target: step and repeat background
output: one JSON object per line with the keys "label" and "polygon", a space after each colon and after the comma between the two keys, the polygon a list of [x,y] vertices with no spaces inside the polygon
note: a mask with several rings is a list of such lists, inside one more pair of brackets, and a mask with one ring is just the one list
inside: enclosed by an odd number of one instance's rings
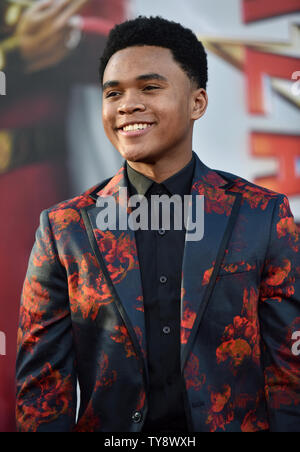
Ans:
{"label": "step and repeat background", "polygon": [[[194,31],[207,48],[209,69],[208,93],[209,103],[206,115],[196,123],[193,148],[206,165],[216,169],[232,172],[260,185],[287,195],[296,221],[300,223],[300,0],[146,0],[72,0],[61,2],[61,9],[53,9],[58,0],[39,1],[31,0],[1,0],[0,9],[0,279],[0,431],[14,431],[16,341],[20,295],[32,246],[41,211],[62,200],[78,194],[116,172],[122,164],[120,156],[107,140],[101,124],[101,92],[98,80],[99,59],[108,33],[115,23],[141,15],[158,15],[181,23]],[[54,25],[59,20],[66,25],[56,34]]]}

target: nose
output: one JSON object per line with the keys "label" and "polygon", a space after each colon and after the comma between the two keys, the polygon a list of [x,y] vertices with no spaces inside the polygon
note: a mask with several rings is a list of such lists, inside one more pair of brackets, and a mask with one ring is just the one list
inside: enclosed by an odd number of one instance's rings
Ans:
{"label": "nose", "polygon": [[128,93],[122,97],[122,102],[119,106],[118,109],[118,113],[121,115],[128,114],[132,114],[136,112],[145,111],[146,107],[139,97],[133,93],[131,94]]}

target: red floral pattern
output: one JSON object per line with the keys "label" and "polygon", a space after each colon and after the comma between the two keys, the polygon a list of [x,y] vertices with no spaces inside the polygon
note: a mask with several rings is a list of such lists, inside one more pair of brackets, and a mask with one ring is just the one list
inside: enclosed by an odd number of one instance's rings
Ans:
{"label": "red floral pattern", "polygon": [[79,271],[69,275],[68,279],[70,304],[72,312],[76,313],[80,310],[83,318],[86,319],[89,317],[93,320],[95,320],[101,307],[109,304],[113,301],[113,297],[107,283],[103,273],[99,270],[97,278],[93,278],[94,272],[91,271],[91,265],[97,267],[96,259],[89,253],[82,255],[79,267]]}
{"label": "red floral pattern", "polygon": [[109,371],[109,358],[107,354],[102,351],[100,355],[100,357],[98,361],[98,367],[97,378],[95,388],[96,391],[98,387],[104,388],[110,388],[116,380],[117,378],[117,372],[114,370]]}
{"label": "red floral pattern", "polygon": [[144,312],[144,307],[143,296],[138,296],[136,300],[137,300],[135,307],[136,310],[139,311]]}
{"label": "red floral pattern", "polygon": [[277,224],[277,232],[278,238],[286,237],[288,238],[288,242],[290,246],[295,252],[299,252],[299,245],[296,244],[299,243],[299,230],[292,217],[285,217],[280,220]]}
{"label": "red floral pattern", "polygon": [[279,265],[273,265],[270,261],[266,261],[265,270],[266,277],[263,280],[261,284],[261,301],[269,301],[271,300],[275,302],[281,303],[283,299],[287,299],[291,297],[295,292],[295,277],[291,273],[292,266],[291,261],[287,259],[283,259]]}
{"label": "red floral pattern", "polygon": [[259,329],[257,314],[258,293],[253,287],[249,291],[245,288],[244,292],[242,315],[234,317],[233,323],[226,327],[222,337],[222,343],[216,350],[217,363],[220,364],[228,361],[231,370],[234,375],[236,375],[241,365],[248,359],[250,359],[258,365],[260,360]]}
{"label": "red floral pattern", "polygon": [[[48,423],[52,422],[60,416],[66,414],[71,410],[69,406],[71,389],[71,380],[70,376],[65,377],[57,370],[52,369],[51,363],[46,363],[43,368],[38,378],[31,375],[26,378],[20,389],[20,396],[24,391],[24,397],[22,400],[22,406],[17,403],[17,418],[27,432],[36,432],[39,426],[44,423]],[[26,399],[26,391],[29,386],[34,388],[34,392],[35,404],[32,404],[31,399]]]}
{"label": "red floral pattern", "polygon": [[218,429],[225,431],[225,425],[231,423],[234,417],[233,405],[230,403],[231,393],[231,387],[228,385],[223,385],[222,392],[218,392],[210,387],[209,389],[211,405],[208,411],[208,415],[206,420],[206,424],[209,424],[210,432],[214,432]]}
{"label": "red floral pattern", "polygon": [[237,179],[235,182],[235,186],[230,190],[237,192],[242,192],[244,201],[247,202],[251,209],[255,209],[259,208],[264,211],[267,207],[270,201],[278,196],[278,194],[270,190]]}
{"label": "red floral pattern", "polygon": [[37,281],[37,277],[33,275],[30,281],[29,277],[26,277],[23,290],[24,301],[20,311],[20,321],[18,331],[18,348],[21,344],[29,352],[33,352],[34,347],[42,337],[39,334],[44,328],[42,320],[48,304],[50,300],[49,292]]}
{"label": "red floral pattern", "polygon": [[186,344],[187,342],[196,319],[197,314],[190,309],[188,305],[188,302],[183,301],[183,307],[184,305],[183,314],[181,320],[181,344]]}
{"label": "red floral pattern", "polygon": [[136,410],[140,411],[141,410],[142,410],[145,404],[146,398],[146,394],[144,389],[143,388],[140,392],[137,405],[136,406]]}
{"label": "red floral pattern", "polygon": [[214,186],[207,185],[203,185],[202,181],[194,183],[191,190],[200,195],[204,194],[205,198],[205,213],[215,213],[221,215],[225,214],[227,217],[231,213],[232,207],[234,201],[234,197],[231,197],[226,194],[225,191]]}
{"label": "red floral pattern", "polygon": [[131,339],[130,338],[127,328],[124,326],[115,326],[114,328],[117,332],[116,334],[112,334],[110,335],[111,339],[117,343],[121,343],[124,344],[125,349],[126,353],[126,357],[128,358],[132,356],[136,356]]}
{"label": "red floral pattern", "polygon": [[67,209],[59,210],[52,212],[51,219],[53,223],[54,227],[53,232],[56,240],[60,240],[64,231],[66,231],[69,227],[71,223],[77,223],[80,221],[81,217],[78,211],[74,209],[69,208],[65,208]]}
{"label": "red floral pattern", "polygon": [[[249,271],[253,270],[256,268],[256,264],[251,264],[244,261],[239,262],[230,264],[221,264],[220,268],[220,272],[221,270],[223,274],[230,274]],[[204,286],[209,284],[214,269],[215,263],[216,262],[213,262],[211,267],[204,272],[202,280],[202,285]]]}
{"label": "red floral pattern", "polygon": [[105,258],[110,276],[115,285],[124,279],[130,270],[139,268],[138,265],[136,248],[134,239],[131,239],[129,234],[123,233],[117,239],[113,233],[109,231],[105,231],[96,230],[96,238],[100,249]]}
{"label": "red floral pattern", "polygon": [[264,419],[258,416],[257,411],[257,409],[253,409],[248,412],[245,417],[242,423],[241,427],[241,431],[247,433],[252,432],[256,432],[262,430],[267,430],[269,427],[269,423]]}
{"label": "red floral pattern", "polygon": [[206,377],[204,373],[200,373],[199,366],[199,359],[196,355],[192,354],[191,354],[187,363],[184,373],[186,385],[187,390],[191,389],[191,388],[196,391],[198,391],[202,388],[206,381]]}

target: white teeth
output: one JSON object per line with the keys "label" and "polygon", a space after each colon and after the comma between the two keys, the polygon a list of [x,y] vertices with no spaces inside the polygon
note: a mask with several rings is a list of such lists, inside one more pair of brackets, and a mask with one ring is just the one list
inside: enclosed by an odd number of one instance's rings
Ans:
{"label": "white teeth", "polygon": [[123,126],[123,131],[133,131],[146,129],[146,128],[151,126],[151,124],[135,123],[137,124],[131,124],[124,127]]}

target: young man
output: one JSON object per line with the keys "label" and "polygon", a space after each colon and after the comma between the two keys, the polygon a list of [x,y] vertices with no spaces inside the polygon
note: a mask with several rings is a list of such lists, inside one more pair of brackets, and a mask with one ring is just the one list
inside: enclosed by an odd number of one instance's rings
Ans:
{"label": "young man", "polygon": [[[255,185],[237,176],[207,168],[192,151],[193,123],[204,114],[207,106],[207,66],[204,48],[191,31],[165,19],[140,17],[116,26],[110,34],[100,65],[100,78],[103,89],[103,122],[107,136],[126,161],[115,176],[75,198],[43,211],[25,282],[21,304],[17,372],[17,422],[20,431],[189,432],[216,431],[300,431],[299,359],[295,342],[300,325],[300,284],[299,235],[286,197]],[[167,199],[189,200],[190,204],[204,198],[204,210],[200,216],[196,206],[196,227],[204,223],[204,229],[197,239],[189,234],[187,221],[180,229],[175,226],[175,202],[170,210],[171,228],[155,227],[133,228],[134,203],[129,204],[133,195],[143,195],[139,219],[146,213],[151,220],[157,213],[152,202],[154,195]],[[80,411],[76,422],[76,380],[80,385]],[[106,214],[115,213],[105,226],[102,214],[106,202],[110,207]]]}

